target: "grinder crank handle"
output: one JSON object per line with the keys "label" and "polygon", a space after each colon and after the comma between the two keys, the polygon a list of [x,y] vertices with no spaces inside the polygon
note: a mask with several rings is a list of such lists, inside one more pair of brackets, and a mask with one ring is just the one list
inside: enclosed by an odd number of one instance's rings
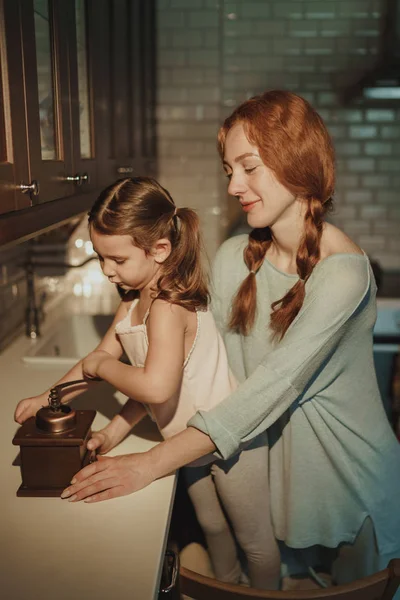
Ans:
{"label": "grinder crank handle", "polygon": [[92,378],[88,379],[82,379],[74,380],[58,384],[53,387],[52,390],[60,390],[68,386],[74,385],[82,383],[86,383],[89,381],[101,381],[101,378]]}
{"label": "grinder crank handle", "polygon": [[[53,410],[56,411],[60,410],[61,405],[60,390],[66,387],[74,385],[83,383],[87,383],[89,381],[86,379],[79,379],[65,382],[58,384],[51,388],[49,394],[48,403]],[[101,381],[101,378],[92,378],[91,381]]]}

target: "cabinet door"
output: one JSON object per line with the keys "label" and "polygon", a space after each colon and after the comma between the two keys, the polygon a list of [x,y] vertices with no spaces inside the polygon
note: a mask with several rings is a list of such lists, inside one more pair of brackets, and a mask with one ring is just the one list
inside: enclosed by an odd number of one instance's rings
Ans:
{"label": "cabinet door", "polygon": [[30,206],[31,202],[29,195],[23,194],[19,184],[29,184],[28,154],[27,150],[25,105],[24,98],[22,58],[22,42],[20,28],[19,4],[11,0],[0,2],[0,144],[0,213],[4,213]]}
{"label": "cabinet door", "polygon": [[23,59],[25,75],[26,108],[31,180],[39,181],[40,191],[34,202],[42,202],[68,196],[74,193],[73,181],[69,182],[67,178],[73,176],[70,116],[70,101],[68,57],[68,38],[74,25],[68,9],[68,3],[61,0],[14,0],[20,2],[23,43]]}
{"label": "cabinet door", "polygon": [[70,67],[71,125],[73,156],[73,167],[76,183],[77,193],[89,191],[97,187],[97,154],[96,150],[93,105],[94,92],[92,78],[94,53],[95,55],[94,38],[87,0],[77,0],[68,3],[71,14],[71,18],[74,24],[69,45],[70,53],[69,63]]}
{"label": "cabinet door", "polygon": [[99,177],[101,185],[106,185],[121,177],[137,174],[156,175],[155,116],[155,7],[154,0],[115,0],[111,2],[107,0],[90,1],[96,52],[94,79],[94,86],[96,90],[95,107],[100,170]]}

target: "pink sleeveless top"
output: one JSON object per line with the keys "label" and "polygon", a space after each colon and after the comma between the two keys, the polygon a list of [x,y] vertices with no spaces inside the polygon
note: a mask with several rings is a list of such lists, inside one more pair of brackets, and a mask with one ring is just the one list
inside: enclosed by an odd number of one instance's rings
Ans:
{"label": "pink sleeveless top", "polygon": [[[185,429],[190,418],[199,410],[209,410],[230,394],[238,385],[229,367],[225,347],[214,320],[212,313],[208,309],[203,311],[196,311],[197,321],[197,330],[194,342],[183,364],[183,374],[181,386],[169,400],[162,404],[147,405],[146,409],[157,424],[162,435],[165,439]],[[128,358],[133,366],[144,367],[148,350],[148,343],[146,323],[149,313],[148,309],[142,324],[131,326],[131,314],[139,299],[134,299],[125,318],[116,324],[115,330]]]}

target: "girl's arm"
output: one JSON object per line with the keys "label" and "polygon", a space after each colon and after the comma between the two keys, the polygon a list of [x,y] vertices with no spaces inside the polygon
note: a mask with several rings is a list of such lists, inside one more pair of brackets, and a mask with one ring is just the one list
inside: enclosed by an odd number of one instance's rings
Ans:
{"label": "girl's arm", "polygon": [[175,392],[181,383],[185,349],[185,345],[186,309],[162,300],[155,300],[151,309],[148,332],[149,349],[144,367],[136,367],[122,363],[115,357],[104,354],[96,353],[90,354],[84,364],[84,371],[90,376],[97,376],[105,380],[126,396],[134,397],[137,401],[152,404],[160,404],[168,400]]}
{"label": "girl's arm", "polygon": [[[112,323],[109,329],[96,349],[96,351],[101,350],[110,354],[118,360],[121,356],[123,351],[120,343],[115,333],[115,325],[119,321],[126,315],[127,309],[127,302],[123,300],[120,304]],[[42,406],[47,406],[50,388],[39,395],[21,400],[17,405],[14,416],[15,421],[21,424],[36,413]],[[71,388],[67,388],[62,391],[62,403],[69,403],[73,398],[81,394],[89,388],[94,383],[87,380]],[[53,386],[66,382],[84,378],[83,365],[84,358],[75,365],[60,379],[56,382]]]}
{"label": "girl's arm", "polygon": [[101,454],[105,454],[120,443],[129,433],[133,427],[143,419],[147,412],[142,404],[132,399],[128,399],[120,411],[110,422],[107,426],[93,434],[92,438],[88,442],[86,447],[90,450],[97,450]]}

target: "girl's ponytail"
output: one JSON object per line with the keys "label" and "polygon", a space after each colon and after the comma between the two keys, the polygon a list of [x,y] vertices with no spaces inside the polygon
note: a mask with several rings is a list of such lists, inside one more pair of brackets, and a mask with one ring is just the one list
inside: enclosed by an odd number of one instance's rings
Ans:
{"label": "girl's ponytail", "polygon": [[203,266],[203,249],[198,215],[190,208],[175,208],[172,218],[175,230],[174,242],[171,249],[171,254],[163,264],[162,274],[157,283],[157,297],[190,309],[197,307],[206,307],[209,299],[207,280]]}

